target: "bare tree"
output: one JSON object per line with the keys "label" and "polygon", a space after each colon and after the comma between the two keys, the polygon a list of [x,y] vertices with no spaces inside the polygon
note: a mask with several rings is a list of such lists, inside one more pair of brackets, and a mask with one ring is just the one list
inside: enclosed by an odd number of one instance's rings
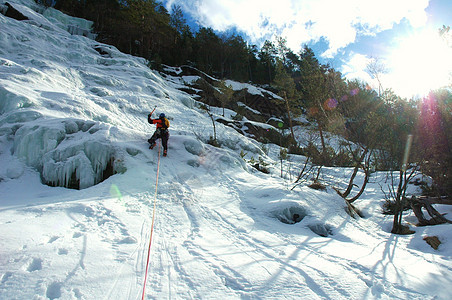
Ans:
{"label": "bare tree", "polygon": [[386,198],[393,201],[393,215],[394,213],[393,226],[391,232],[397,234],[407,234],[412,232],[407,229],[407,227],[402,225],[402,218],[403,212],[407,204],[406,201],[406,192],[408,184],[415,174],[416,168],[408,169],[409,163],[408,164],[409,159],[412,140],[412,135],[409,135],[407,138],[400,170],[398,172],[398,181],[395,180],[393,176],[394,172],[390,172],[391,179],[391,183],[389,186],[389,193]]}
{"label": "bare tree", "polygon": [[368,73],[372,78],[377,80],[378,86],[378,94],[381,98],[381,96],[384,90],[383,88],[382,81],[382,76],[387,73],[388,73],[388,71],[384,63],[378,58],[372,58],[370,62],[367,65],[366,70]]}
{"label": "bare tree", "polygon": [[[344,192],[340,192],[340,189],[335,188],[336,192],[349,204],[351,204],[357,200],[363,193],[369,181],[370,175],[370,162],[372,150],[371,151],[368,147],[364,147],[359,157],[354,151],[350,150],[351,155],[352,154],[355,164],[352,174],[349,180],[348,186]],[[360,168],[363,171],[365,176],[362,184],[360,189],[358,193],[352,197],[349,197],[353,188],[355,185],[354,181]]]}
{"label": "bare tree", "polygon": [[[418,225],[419,226],[435,225],[447,223],[452,223],[452,221],[448,220],[433,207],[432,204],[439,204],[452,205],[452,200],[445,197],[418,197],[412,196],[409,202],[413,211],[419,222]],[[431,219],[426,219],[422,211],[424,207],[428,214],[430,215]]]}

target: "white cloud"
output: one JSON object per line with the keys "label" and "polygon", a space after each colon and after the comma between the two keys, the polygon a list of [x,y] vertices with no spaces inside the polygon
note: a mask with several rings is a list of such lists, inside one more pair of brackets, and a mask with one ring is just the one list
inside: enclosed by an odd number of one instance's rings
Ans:
{"label": "white cloud", "polygon": [[259,45],[266,39],[271,39],[272,35],[277,34],[287,38],[288,45],[297,53],[303,44],[312,41],[317,41],[322,37],[329,42],[329,49],[322,55],[328,58],[334,56],[338,50],[355,41],[358,34],[371,34],[391,28],[395,24],[406,18],[414,28],[424,25],[427,18],[425,10],[430,0],[339,0],[279,0],[275,1],[265,0],[168,0],[167,3],[178,4],[200,21],[200,25],[222,31],[235,26],[249,37],[251,43]]}
{"label": "white cloud", "polygon": [[358,79],[370,83],[372,80],[371,76],[366,72],[367,65],[371,62],[372,59],[365,55],[356,53],[351,53],[350,57],[343,65],[341,71],[344,76],[351,80],[354,79]]}

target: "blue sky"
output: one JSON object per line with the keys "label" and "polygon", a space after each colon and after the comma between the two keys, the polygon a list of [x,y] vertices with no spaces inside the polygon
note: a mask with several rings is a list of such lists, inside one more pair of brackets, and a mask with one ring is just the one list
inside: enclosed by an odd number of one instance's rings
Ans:
{"label": "blue sky", "polygon": [[359,78],[372,84],[376,84],[365,70],[369,61],[376,58],[387,68],[387,74],[382,76],[383,86],[394,90],[403,97],[421,96],[428,91],[451,82],[449,76],[452,69],[452,47],[443,47],[436,31],[444,25],[452,27],[452,0],[289,0],[163,0],[164,5],[170,10],[172,5],[180,5],[187,19],[200,26],[210,27],[219,32],[233,30],[240,33],[250,44],[261,46],[266,39],[271,40],[276,36],[281,36],[287,39],[288,45],[297,54],[304,44],[308,44],[323,63],[327,62],[350,79]]}

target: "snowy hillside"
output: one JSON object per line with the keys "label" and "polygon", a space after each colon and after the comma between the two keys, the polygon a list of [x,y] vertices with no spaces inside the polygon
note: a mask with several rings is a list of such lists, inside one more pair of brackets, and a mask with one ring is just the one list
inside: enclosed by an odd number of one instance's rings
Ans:
{"label": "snowy hillside", "polygon": [[[152,221],[155,216],[146,289],[146,299],[450,299],[452,292],[452,236],[449,225],[413,229],[417,233],[407,236],[390,235],[392,216],[381,215],[386,174],[373,174],[371,184],[357,204],[366,218],[354,219],[345,212],[345,203],[330,186],[324,192],[300,184],[294,189],[291,181],[280,178],[278,160],[279,147],[269,144],[267,155],[259,143],[240,134],[232,128],[217,124],[217,137],[222,146],[218,149],[206,143],[213,133],[211,120],[194,98],[180,90],[187,78],[165,77],[149,69],[145,60],[120,53],[117,49],[80,35],[71,35],[67,29],[78,28],[85,33],[91,23],[66,16],[52,9],[40,13],[32,0],[7,1],[29,19],[22,21],[0,15],[0,299],[140,299],[143,288]],[[168,157],[159,157],[159,149],[149,150],[147,140],[156,128],[147,123],[147,114],[156,107],[155,115],[164,112],[171,122]],[[327,185],[343,187],[351,170],[325,167],[321,178]],[[245,152],[247,159],[261,157],[270,163],[270,175],[253,169],[241,156]],[[434,251],[422,238],[437,235],[443,243]],[[292,168],[296,169],[304,158],[292,156]],[[404,222],[416,222],[414,216],[408,212]],[[451,208],[443,207],[442,212],[452,214]],[[244,84],[228,82],[239,89]]]}

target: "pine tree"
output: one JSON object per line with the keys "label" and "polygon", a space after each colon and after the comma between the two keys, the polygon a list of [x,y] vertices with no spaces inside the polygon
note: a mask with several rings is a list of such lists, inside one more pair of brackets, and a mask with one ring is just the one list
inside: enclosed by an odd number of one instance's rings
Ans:
{"label": "pine tree", "polygon": [[317,123],[318,128],[321,140],[322,150],[322,156],[326,155],[326,147],[323,133],[326,125],[327,113],[323,105],[324,101],[328,99],[326,89],[326,67],[320,64],[311,48],[305,46],[303,50],[300,54],[300,78],[298,82],[299,83],[304,105],[308,111],[308,117]]}
{"label": "pine tree", "polygon": [[209,73],[207,74],[215,75],[216,71],[220,69],[219,64],[220,43],[220,39],[214,32],[212,28],[208,28],[202,27],[197,33],[194,40],[195,44],[194,47],[195,61],[198,68],[203,71]]}
{"label": "pine tree", "polygon": [[275,78],[273,84],[278,88],[279,92],[278,91],[279,96],[283,98],[285,102],[287,110],[287,115],[289,120],[289,124],[291,133],[292,143],[296,142],[295,141],[295,137],[293,129],[291,108],[296,107],[297,96],[297,92],[294,81],[286,71],[282,61],[279,59],[277,59],[276,66],[276,73]]}
{"label": "pine tree", "polygon": [[271,83],[273,79],[273,75],[275,67],[277,51],[275,47],[271,41],[265,40],[264,44],[259,53],[259,57],[261,61],[261,63],[265,66],[267,74],[267,83]]}
{"label": "pine tree", "polygon": [[165,63],[172,65],[181,65],[186,63],[191,60],[193,55],[193,50],[194,38],[189,26],[187,24],[186,20],[183,15],[181,7],[177,5],[173,5],[170,17],[170,23],[171,27],[174,31],[174,43],[170,50],[171,55]]}

